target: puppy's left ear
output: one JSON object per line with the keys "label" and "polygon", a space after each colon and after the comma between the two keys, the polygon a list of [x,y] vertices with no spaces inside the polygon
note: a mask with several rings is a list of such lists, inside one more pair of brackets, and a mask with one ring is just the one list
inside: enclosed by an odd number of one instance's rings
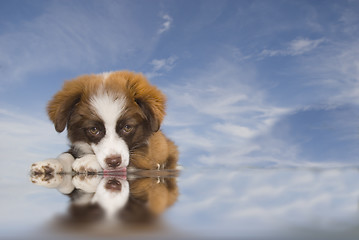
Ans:
{"label": "puppy's left ear", "polygon": [[134,98],[134,100],[141,109],[145,117],[148,121],[151,129],[154,132],[158,131],[164,118],[165,114],[166,102],[166,98],[164,94],[157,88],[149,83],[147,79],[141,74],[127,73],[131,76],[128,77],[128,86]]}

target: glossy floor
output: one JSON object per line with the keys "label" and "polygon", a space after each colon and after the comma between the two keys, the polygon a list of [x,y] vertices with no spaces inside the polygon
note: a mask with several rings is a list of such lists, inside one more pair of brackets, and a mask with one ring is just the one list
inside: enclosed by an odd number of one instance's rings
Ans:
{"label": "glossy floor", "polygon": [[[1,178],[1,238],[11,237],[16,239],[27,238],[87,238],[118,237],[151,238],[169,238],[174,239],[231,237],[248,239],[355,239],[359,237],[359,212],[358,208],[359,190],[359,170],[353,167],[341,168],[252,168],[244,167],[236,169],[183,169],[178,176],[172,172],[142,172],[134,174],[103,176],[78,176],[62,175],[49,177],[24,175]],[[72,187],[76,189],[71,195],[63,194]],[[58,182],[50,186],[55,178]],[[60,180],[62,188],[59,187]]]}

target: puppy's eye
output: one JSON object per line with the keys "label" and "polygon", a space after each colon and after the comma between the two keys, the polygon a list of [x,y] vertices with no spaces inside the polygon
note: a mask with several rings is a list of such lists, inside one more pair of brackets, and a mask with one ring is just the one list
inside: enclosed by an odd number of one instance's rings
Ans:
{"label": "puppy's eye", "polygon": [[88,131],[91,135],[96,136],[97,136],[102,132],[96,127],[91,127],[93,128],[89,128]]}
{"label": "puppy's eye", "polygon": [[129,133],[134,129],[133,126],[129,125],[125,125],[122,129],[124,133]]}

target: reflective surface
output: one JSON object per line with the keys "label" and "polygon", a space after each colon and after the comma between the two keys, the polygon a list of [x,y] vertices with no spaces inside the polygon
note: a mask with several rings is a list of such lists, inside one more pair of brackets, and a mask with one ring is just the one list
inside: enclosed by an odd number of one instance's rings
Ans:
{"label": "reflective surface", "polygon": [[[352,239],[359,237],[359,212],[358,208],[359,190],[358,168],[254,168],[242,167],[237,169],[183,169],[176,178],[177,173],[162,171],[144,171],[123,175],[102,176],[61,175],[49,177],[24,175],[9,179],[1,179],[2,198],[1,231],[1,238],[11,237],[18,238],[46,238],[50,236],[61,238],[102,237],[169,238],[236,237],[260,239]],[[61,193],[58,187],[47,185],[53,177],[69,185],[73,184],[76,189],[71,195]]]}
{"label": "reflective surface", "polygon": [[69,200],[67,210],[54,218],[46,228],[51,231],[66,233],[108,236],[127,235],[133,233],[153,232],[165,228],[160,219],[161,214],[176,202],[178,195],[178,189],[176,181],[177,172],[171,171],[138,171],[129,175],[122,173],[107,175],[86,175],[78,174],[74,175],[64,174],[37,174],[31,175],[31,181],[35,184],[50,188],[54,188],[68,197]]}

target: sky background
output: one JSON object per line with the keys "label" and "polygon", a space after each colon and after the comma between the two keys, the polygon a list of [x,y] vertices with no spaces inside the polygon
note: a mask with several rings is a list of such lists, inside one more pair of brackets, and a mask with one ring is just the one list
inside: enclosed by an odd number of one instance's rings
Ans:
{"label": "sky background", "polygon": [[168,96],[167,116],[162,128],[178,145],[181,152],[180,163],[185,166],[213,167],[262,166],[288,165],[293,166],[333,166],[354,165],[358,163],[359,147],[359,1],[183,1],[23,1],[0,1],[0,153],[2,166],[27,169],[32,162],[55,156],[68,149],[65,133],[57,134],[45,112],[47,101],[61,88],[63,81],[84,74],[126,69],[143,73]]}
{"label": "sky background", "polygon": [[300,233],[306,225],[325,230],[353,228],[356,234],[358,227],[358,174],[357,170],[359,149],[359,1],[347,0],[286,1],[276,0],[250,1],[191,1],[150,1],[146,0],[114,1],[106,0],[38,1],[0,0],[0,178],[1,234],[17,234],[25,229],[37,232],[34,227],[54,218],[54,213],[66,212],[69,200],[57,191],[33,185],[28,178],[29,168],[33,162],[55,157],[68,149],[66,133],[57,134],[46,113],[46,104],[61,87],[63,82],[83,74],[96,73],[126,69],[143,73],[168,96],[167,116],[162,127],[163,131],[176,142],[180,150],[180,164],[185,167],[178,179],[180,194],[178,201],[166,214],[175,226],[213,234],[261,233],[278,228],[293,233],[289,226],[297,226]]}

